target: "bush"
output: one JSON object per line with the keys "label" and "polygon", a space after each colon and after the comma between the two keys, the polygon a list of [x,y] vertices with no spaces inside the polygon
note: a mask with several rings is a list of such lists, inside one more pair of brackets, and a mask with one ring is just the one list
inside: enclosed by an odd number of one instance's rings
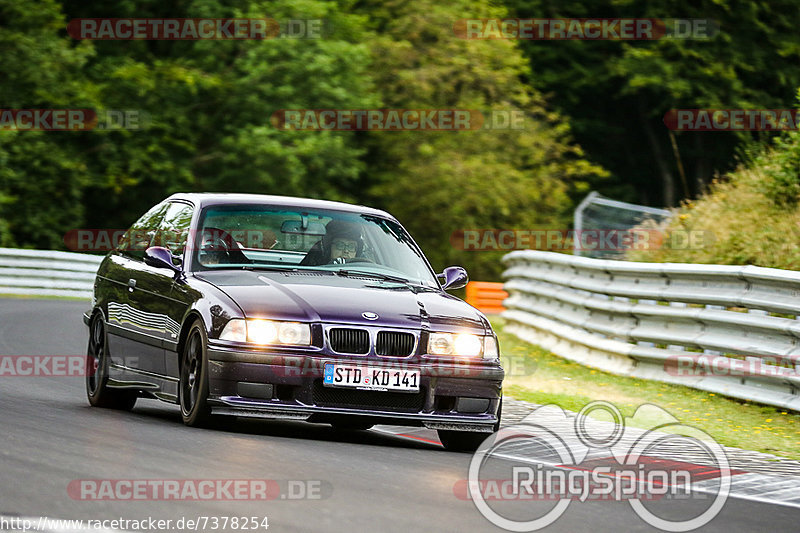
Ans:
{"label": "bush", "polygon": [[640,261],[752,265],[796,270],[800,268],[800,133],[792,132],[777,139],[772,147],[765,149],[748,164],[744,164],[728,175],[715,180],[706,194],[695,202],[689,201],[684,203],[666,228],[664,242],[670,242],[670,234],[677,232],[698,232],[705,236],[700,246],[666,247],[655,250],[630,251],[626,259]]}
{"label": "bush", "polygon": [[800,135],[796,132],[791,132],[777,139],[775,143],[775,150],[760,158],[759,163],[763,164],[766,178],[762,185],[763,193],[779,207],[788,208],[794,208],[800,199]]}

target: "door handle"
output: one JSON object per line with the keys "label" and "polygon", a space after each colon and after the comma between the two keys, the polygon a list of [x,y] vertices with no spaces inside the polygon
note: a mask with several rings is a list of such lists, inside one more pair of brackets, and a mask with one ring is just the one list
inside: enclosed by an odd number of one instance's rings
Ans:
{"label": "door handle", "polygon": [[128,280],[128,288],[129,292],[133,292],[133,291],[136,286],[136,280],[132,278]]}

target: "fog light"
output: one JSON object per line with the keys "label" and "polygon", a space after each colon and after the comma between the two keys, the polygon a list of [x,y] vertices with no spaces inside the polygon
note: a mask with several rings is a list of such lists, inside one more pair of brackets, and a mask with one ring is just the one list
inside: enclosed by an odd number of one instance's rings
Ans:
{"label": "fog light", "polygon": [[485,413],[489,407],[490,401],[489,399],[481,398],[458,397],[456,404],[456,411],[460,413]]}

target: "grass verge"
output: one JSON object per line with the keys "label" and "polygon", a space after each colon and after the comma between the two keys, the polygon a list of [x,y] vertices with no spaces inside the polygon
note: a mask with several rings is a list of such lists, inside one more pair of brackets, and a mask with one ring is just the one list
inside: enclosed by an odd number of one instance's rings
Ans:
{"label": "grass verge", "polygon": [[0,298],[5,299],[36,299],[59,300],[64,300],[81,301],[90,302],[91,298],[80,297],[76,296],[50,295],[34,295],[12,294],[8,294],[0,293]]}
{"label": "grass verge", "polygon": [[590,401],[604,400],[615,404],[624,416],[632,416],[639,405],[650,403],[660,407],[684,424],[701,429],[723,445],[769,453],[800,460],[800,414],[778,408],[741,401],[686,387],[616,375],[568,361],[503,331],[504,319],[492,316],[491,321],[499,338],[503,362],[507,374],[504,384],[504,394],[514,398],[539,404],[555,404],[564,409],[577,412]]}

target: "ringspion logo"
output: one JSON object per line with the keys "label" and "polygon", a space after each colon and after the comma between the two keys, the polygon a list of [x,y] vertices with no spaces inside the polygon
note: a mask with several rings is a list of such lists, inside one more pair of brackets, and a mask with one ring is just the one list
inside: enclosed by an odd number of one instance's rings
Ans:
{"label": "ringspion logo", "polygon": [[[602,501],[627,502],[634,513],[651,526],[668,531],[690,531],[709,523],[723,509],[729,494],[732,476],[743,472],[731,470],[724,448],[703,431],[683,424],[658,406],[646,404],[638,407],[632,418],[625,416],[610,402],[596,401],[588,404],[573,418],[556,405],[540,406],[518,424],[502,428],[484,441],[473,456],[468,471],[468,479],[456,483],[453,488],[455,497],[471,500],[482,515],[493,524],[509,531],[536,531],[551,525],[563,515],[572,503]],[[665,515],[663,508],[647,506],[647,502],[664,498],[696,500],[686,513]],[[556,501],[552,506],[530,506],[530,500]],[[692,463],[675,458],[676,450],[680,450],[679,457],[692,457]],[[602,422],[588,415],[593,413],[611,421]],[[497,501],[506,501],[504,506],[491,505]]]}

